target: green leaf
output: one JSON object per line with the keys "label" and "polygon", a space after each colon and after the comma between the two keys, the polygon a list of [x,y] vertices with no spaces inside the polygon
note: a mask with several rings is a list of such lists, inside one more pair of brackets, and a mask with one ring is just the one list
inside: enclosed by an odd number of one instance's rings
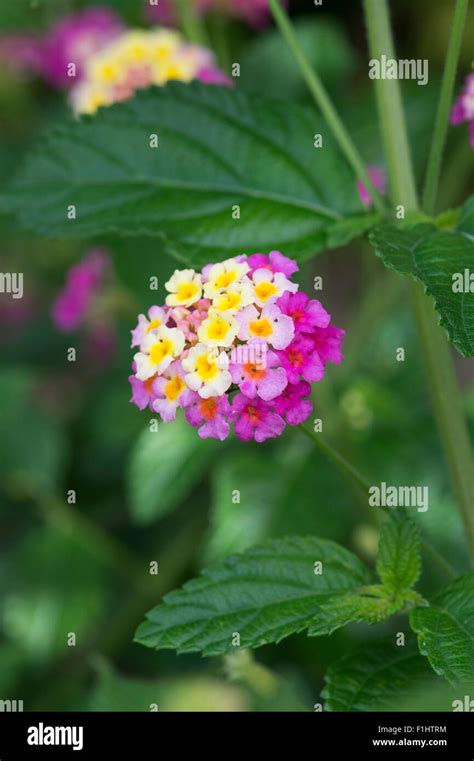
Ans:
{"label": "green leaf", "polygon": [[[307,98],[307,89],[290,49],[278,29],[273,28],[263,34],[259,34],[244,50],[241,59],[241,74],[238,86],[255,92],[264,93],[268,96],[291,100]],[[307,56],[311,65],[326,84],[332,86],[347,79],[355,65],[355,56],[343,28],[332,19],[306,17],[295,21],[293,28],[299,44]]]}
{"label": "green leaf", "polygon": [[377,226],[370,234],[369,240],[386,265],[402,274],[412,276],[423,284],[428,294],[434,297],[436,311],[440,314],[440,323],[447,330],[449,338],[463,356],[474,356],[474,292],[453,292],[457,277],[464,276],[464,271],[472,268],[474,259],[474,241],[465,234],[470,228],[469,216],[461,224],[460,232],[444,232],[429,224],[420,224],[408,229],[394,225]]}
{"label": "green leaf", "polygon": [[474,196],[471,196],[464,205],[461,210],[461,215],[457,226],[457,230],[469,237],[474,239]]}
{"label": "green leaf", "polygon": [[471,572],[457,579],[442,590],[433,600],[430,606],[417,608],[412,611],[410,617],[410,624],[418,636],[420,652],[427,657],[435,672],[452,683],[473,678],[474,674],[474,573]]}
{"label": "green leaf", "polygon": [[127,481],[130,508],[136,523],[146,524],[171,511],[192,489],[203,475],[213,457],[217,446],[215,441],[200,439],[196,430],[180,418],[172,423],[166,424],[159,421],[157,432],[146,428],[141,434],[131,455]]}
{"label": "green leaf", "polygon": [[404,593],[411,589],[417,581],[421,570],[420,537],[418,526],[412,520],[400,520],[390,519],[384,523],[381,532],[377,562],[377,572],[388,593],[402,598]]}
{"label": "green leaf", "polygon": [[[279,540],[270,540],[239,555],[230,557],[202,572],[201,576],[186,583],[182,589],[166,595],[163,603],[150,611],[136,633],[136,642],[158,649],[175,649],[180,653],[200,651],[205,655],[216,655],[235,651],[234,635],[240,634],[240,647],[256,647],[280,640],[309,626],[317,613],[318,607],[332,597],[358,587],[368,580],[368,571],[354,555],[335,543],[311,537],[289,537]],[[322,562],[322,574],[316,572],[315,562]]]}
{"label": "green leaf", "polygon": [[330,635],[336,630],[350,623],[364,623],[373,624],[382,622],[398,609],[387,596],[372,596],[361,594],[348,595],[348,594],[330,601],[327,605],[323,605],[317,615],[315,623],[311,625],[308,631],[308,636],[317,636]]}
{"label": "green leaf", "polygon": [[33,375],[21,368],[11,367],[2,371],[0,375],[0,397],[2,401],[0,412],[0,474],[3,486],[11,495],[20,499],[33,497],[36,499],[53,494],[59,487],[59,481],[67,448],[62,429],[37,403],[37,394],[35,386],[39,382]]}
{"label": "green leaf", "polygon": [[[301,261],[328,247],[343,245],[379,220],[379,215],[366,213],[357,194],[354,174],[338,150],[326,125],[315,111],[247,95],[228,88],[173,82],[165,87],[140,91],[133,100],[100,110],[94,117],[71,120],[49,134],[41,147],[32,155],[9,192],[8,205],[26,227],[47,236],[87,236],[115,233],[123,235],[159,235],[165,238],[168,251],[181,261],[196,266],[235,255],[278,248]],[[75,204],[77,219],[66,218],[69,204]],[[151,134],[159,135],[159,148],[149,148]],[[314,148],[314,134],[322,134],[323,148]],[[240,206],[240,219],[232,218],[234,206]]]}
{"label": "green leaf", "polygon": [[397,702],[402,702],[423,691],[425,686],[433,680],[432,674],[417,651],[415,642],[408,642],[403,646],[397,646],[394,638],[390,640],[374,642],[357,649],[330,666],[325,676],[325,686],[321,696],[325,699],[325,711],[361,712],[393,710]]}

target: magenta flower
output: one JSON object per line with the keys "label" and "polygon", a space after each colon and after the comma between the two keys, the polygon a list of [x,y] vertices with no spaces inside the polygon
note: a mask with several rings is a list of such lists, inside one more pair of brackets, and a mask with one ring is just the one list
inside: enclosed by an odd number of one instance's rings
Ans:
{"label": "magenta flower", "polygon": [[259,269],[268,269],[274,272],[282,272],[287,278],[291,278],[293,274],[299,271],[299,267],[295,261],[285,256],[280,251],[271,251],[268,256],[267,256],[262,253],[257,253],[250,256],[247,261],[252,271],[255,271]]}
{"label": "magenta flower", "polygon": [[285,417],[286,422],[290,425],[298,425],[304,422],[311,414],[313,407],[311,400],[302,398],[309,396],[311,391],[310,385],[306,381],[302,381],[296,384],[289,384],[280,396],[276,399],[274,404],[275,410],[280,416]]}
{"label": "magenta flower", "polygon": [[71,267],[67,275],[65,287],[58,295],[53,303],[51,312],[53,321],[58,330],[68,334],[78,328],[85,318],[96,294],[100,291],[103,285],[105,274],[109,264],[109,257],[103,250],[95,249],[90,252],[82,261]]}
{"label": "magenta flower", "polygon": [[260,443],[270,438],[274,438],[280,435],[285,427],[285,423],[282,417],[273,411],[272,406],[268,403],[258,398],[251,399],[240,392],[234,397],[230,414],[229,419],[235,423],[235,432],[238,438],[244,441],[249,441],[253,439]]}
{"label": "magenta flower", "polygon": [[[64,18],[53,27],[42,43],[42,49],[40,73],[53,86],[59,88],[69,88],[78,82],[82,76],[84,64],[87,58],[99,50],[120,33],[124,28],[118,16],[111,10],[106,8],[94,7]],[[76,66],[76,77],[71,77],[68,72],[68,66],[72,63]]]}
{"label": "magenta flower", "polygon": [[282,312],[292,318],[296,330],[305,333],[311,333],[316,327],[328,327],[330,320],[330,316],[318,300],[310,300],[306,294],[302,292],[291,293],[286,292],[275,302]]}
{"label": "magenta flower", "polygon": [[314,342],[309,336],[303,335],[297,335],[285,350],[278,353],[282,366],[285,370],[290,384],[297,384],[301,378],[307,381],[313,382],[320,381],[324,376],[324,365],[320,358],[318,353],[314,350]]}
{"label": "magenta flower", "polygon": [[[383,195],[386,193],[386,176],[384,171],[377,165],[372,165],[367,167],[367,171],[369,178],[377,190]],[[361,180],[357,180],[357,190],[360,199],[366,208],[370,208],[372,205],[372,198],[366,185]]]}
{"label": "magenta flower", "polygon": [[132,396],[130,400],[135,405],[141,410],[143,410],[147,407],[153,411],[154,409],[153,404],[156,398],[156,394],[154,390],[153,385],[157,377],[156,375],[144,381],[139,380],[135,375],[130,375],[129,380],[132,390]]}
{"label": "magenta flower", "polygon": [[206,66],[199,70],[197,77],[198,80],[205,84],[214,85],[221,85],[229,87],[233,87],[234,83],[224,72],[213,66]]}
{"label": "magenta flower", "polygon": [[189,424],[195,427],[199,427],[198,434],[203,439],[212,438],[222,440],[226,439],[230,431],[230,427],[225,416],[229,415],[231,408],[226,395],[204,399],[200,397],[198,393],[192,392],[191,400],[185,410],[185,417]]}
{"label": "magenta flower", "polygon": [[345,335],[345,331],[339,328],[332,326],[325,328],[317,328],[311,336],[314,343],[314,349],[324,366],[329,362],[336,364],[340,364],[344,358],[342,351],[342,345]]}
{"label": "magenta flower", "polygon": [[[233,383],[239,386],[241,392],[247,397],[253,399],[258,396],[265,401],[271,401],[281,394],[288,384],[286,372],[280,365],[279,357],[273,352],[267,349],[267,345],[256,342],[249,342],[245,348],[245,352],[233,351],[236,357],[240,354],[248,353],[249,357],[243,361],[231,361],[229,368]],[[258,349],[253,356],[253,348]]]}
{"label": "magenta flower", "polygon": [[464,122],[468,122],[470,126],[470,142],[472,147],[474,147],[474,72],[467,77],[464,88],[454,105],[451,116],[451,123],[454,125],[458,125]]}

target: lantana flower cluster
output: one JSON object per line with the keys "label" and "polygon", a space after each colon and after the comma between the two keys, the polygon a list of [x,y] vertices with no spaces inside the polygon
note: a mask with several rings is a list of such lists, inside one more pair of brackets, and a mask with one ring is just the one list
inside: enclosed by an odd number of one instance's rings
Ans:
{"label": "lantana flower cluster", "polygon": [[197,428],[200,438],[226,439],[233,423],[235,433],[241,440],[261,442],[281,435],[286,425],[301,424],[312,414],[311,383],[323,380],[328,361],[337,364],[343,359],[341,348],[345,331],[330,324],[330,316],[318,300],[309,298],[291,278],[298,270],[297,264],[277,250],[266,255],[259,253],[208,265],[199,273],[191,269],[176,270],[165,286],[167,293],[165,305],[151,307],[146,315],[141,314],[132,335],[132,348],[136,349],[130,381],[132,389],[131,401],[141,409],[147,408],[159,414],[164,423],[174,421],[180,407],[188,423]]}
{"label": "lantana flower cluster", "polygon": [[84,75],[81,82],[71,90],[71,100],[75,112],[93,114],[100,107],[131,98],[138,89],[154,85],[160,86],[171,80],[186,82],[197,79],[208,84],[231,84],[229,79],[216,66],[212,52],[199,46],[185,42],[180,33],[170,30],[157,28],[152,30],[129,30],[116,37],[103,48],[88,58],[84,65]]}

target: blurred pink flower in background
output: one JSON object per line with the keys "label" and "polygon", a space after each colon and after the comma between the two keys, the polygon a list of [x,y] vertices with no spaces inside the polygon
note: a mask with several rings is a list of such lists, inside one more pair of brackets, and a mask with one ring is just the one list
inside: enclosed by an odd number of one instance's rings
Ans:
{"label": "blurred pink flower in background", "polygon": [[[214,11],[219,11],[244,22],[255,28],[259,28],[269,23],[271,16],[267,0],[193,0],[194,9],[203,16]],[[149,20],[168,25],[175,25],[177,21],[177,15],[173,0],[158,0],[157,4],[146,1],[146,14]],[[283,0],[283,4],[287,6],[287,0]]]}
{"label": "blurred pink flower in background", "polygon": [[455,103],[451,115],[451,123],[454,125],[458,125],[464,122],[468,122],[470,126],[470,142],[472,147],[474,148],[474,72],[467,77],[463,90]]}
{"label": "blurred pink flower in background", "polygon": [[67,274],[65,286],[57,296],[52,306],[51,314],[54,325],[60,332],[69,333],[77,329],[84,322],[94,298],[102,288],[106,272],[109,266],[109,258],[105,251],[97,248],[89,252],[84,259],[70,268]]}
{"label": "blurred pink flower in background", "polygon": [[[368,175],[375,188],[383,195],[386,193],[386,175],[382,168],[374,164],[367,167]],[[361,180],[357,180],[357,191],[362,202],[366,208],[370,208],[372,205],[372,198],[365,184]]]}
{"label": "blurred pink flower in background", "polygon": [[[117,36],[125,28],[119,18],[111,9],[94,7],[66,17],[53,26],[49,32],[42,38],[26,35],[7,36],[0,40],[0,59],[14,67],[27,71],[31,71],[41,76],[51,85],[58,88],[69,88],[81,79],[84,64],[87,58]],[[69,76],[68,67],[72,62],[76,68],[75,76]]]}

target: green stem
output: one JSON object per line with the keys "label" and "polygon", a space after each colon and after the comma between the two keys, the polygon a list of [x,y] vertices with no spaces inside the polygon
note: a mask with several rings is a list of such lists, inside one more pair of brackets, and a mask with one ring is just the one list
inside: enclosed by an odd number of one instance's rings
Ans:
{"label": "green stem", "polygon": [[442,160],[453,96],[455,78],[461,47],[469,0],[457,0],[454,12],[453,21],[441,89],[434,131],[428,164],[423,196],[423,207],[425,212],[430,215],[434,215],[438,187]]}
{"label": "green stem", "polygon": [[349,133],[332,103],[319,77],[312,67],[306,55],[300,45],[287,15],[279,0],[268,0],[272,14],[290,49],[305,81],[316,103],[326,120],[349,163],[354,170],[357,177],[364,183],[372,197],[375,207],[382,212],[386,211],[384,201],[369,178],[365,163],[357,149],[353,143]]}
{"label": "green stem", "polygon": [[[432,305],[418,283],[410,282],[409,291],[425,362],[437,424],[450,471],[451,479],[463,522],[471,555],[474,560],[474,523],[472,477],[472,457],[468,431],[450,349]],[[376,80],[376,92],[390,174],[391,185],[394,204],[403,205],[408,211],[419,209],[412,164],[398,80]],[[387,0],[364,0],[371,54],[373,58],[380,58],[383,53],[388,58],[395,58]]]}
{"label": "green stem", "polygon": [[[328,444],[317,434],[302,424],[298,427],[306,436],[312,440],[329,460],[335,464],[338,469],[351,480],[368,496],[371,486],[366,478],[339,453]],[[428,542],[422,538],[421,545],[426,554],[430,556],[447,576],[454,579],[458,575],[445,558]],[[388,508],[382,510],[387,514],[391,513]]]}
{"label": "green stem", "polygon": [[176,5],[179,19],[182,30],[190,42],[200,45],[209,46],[205,28],[189,0],[176,0]]}

